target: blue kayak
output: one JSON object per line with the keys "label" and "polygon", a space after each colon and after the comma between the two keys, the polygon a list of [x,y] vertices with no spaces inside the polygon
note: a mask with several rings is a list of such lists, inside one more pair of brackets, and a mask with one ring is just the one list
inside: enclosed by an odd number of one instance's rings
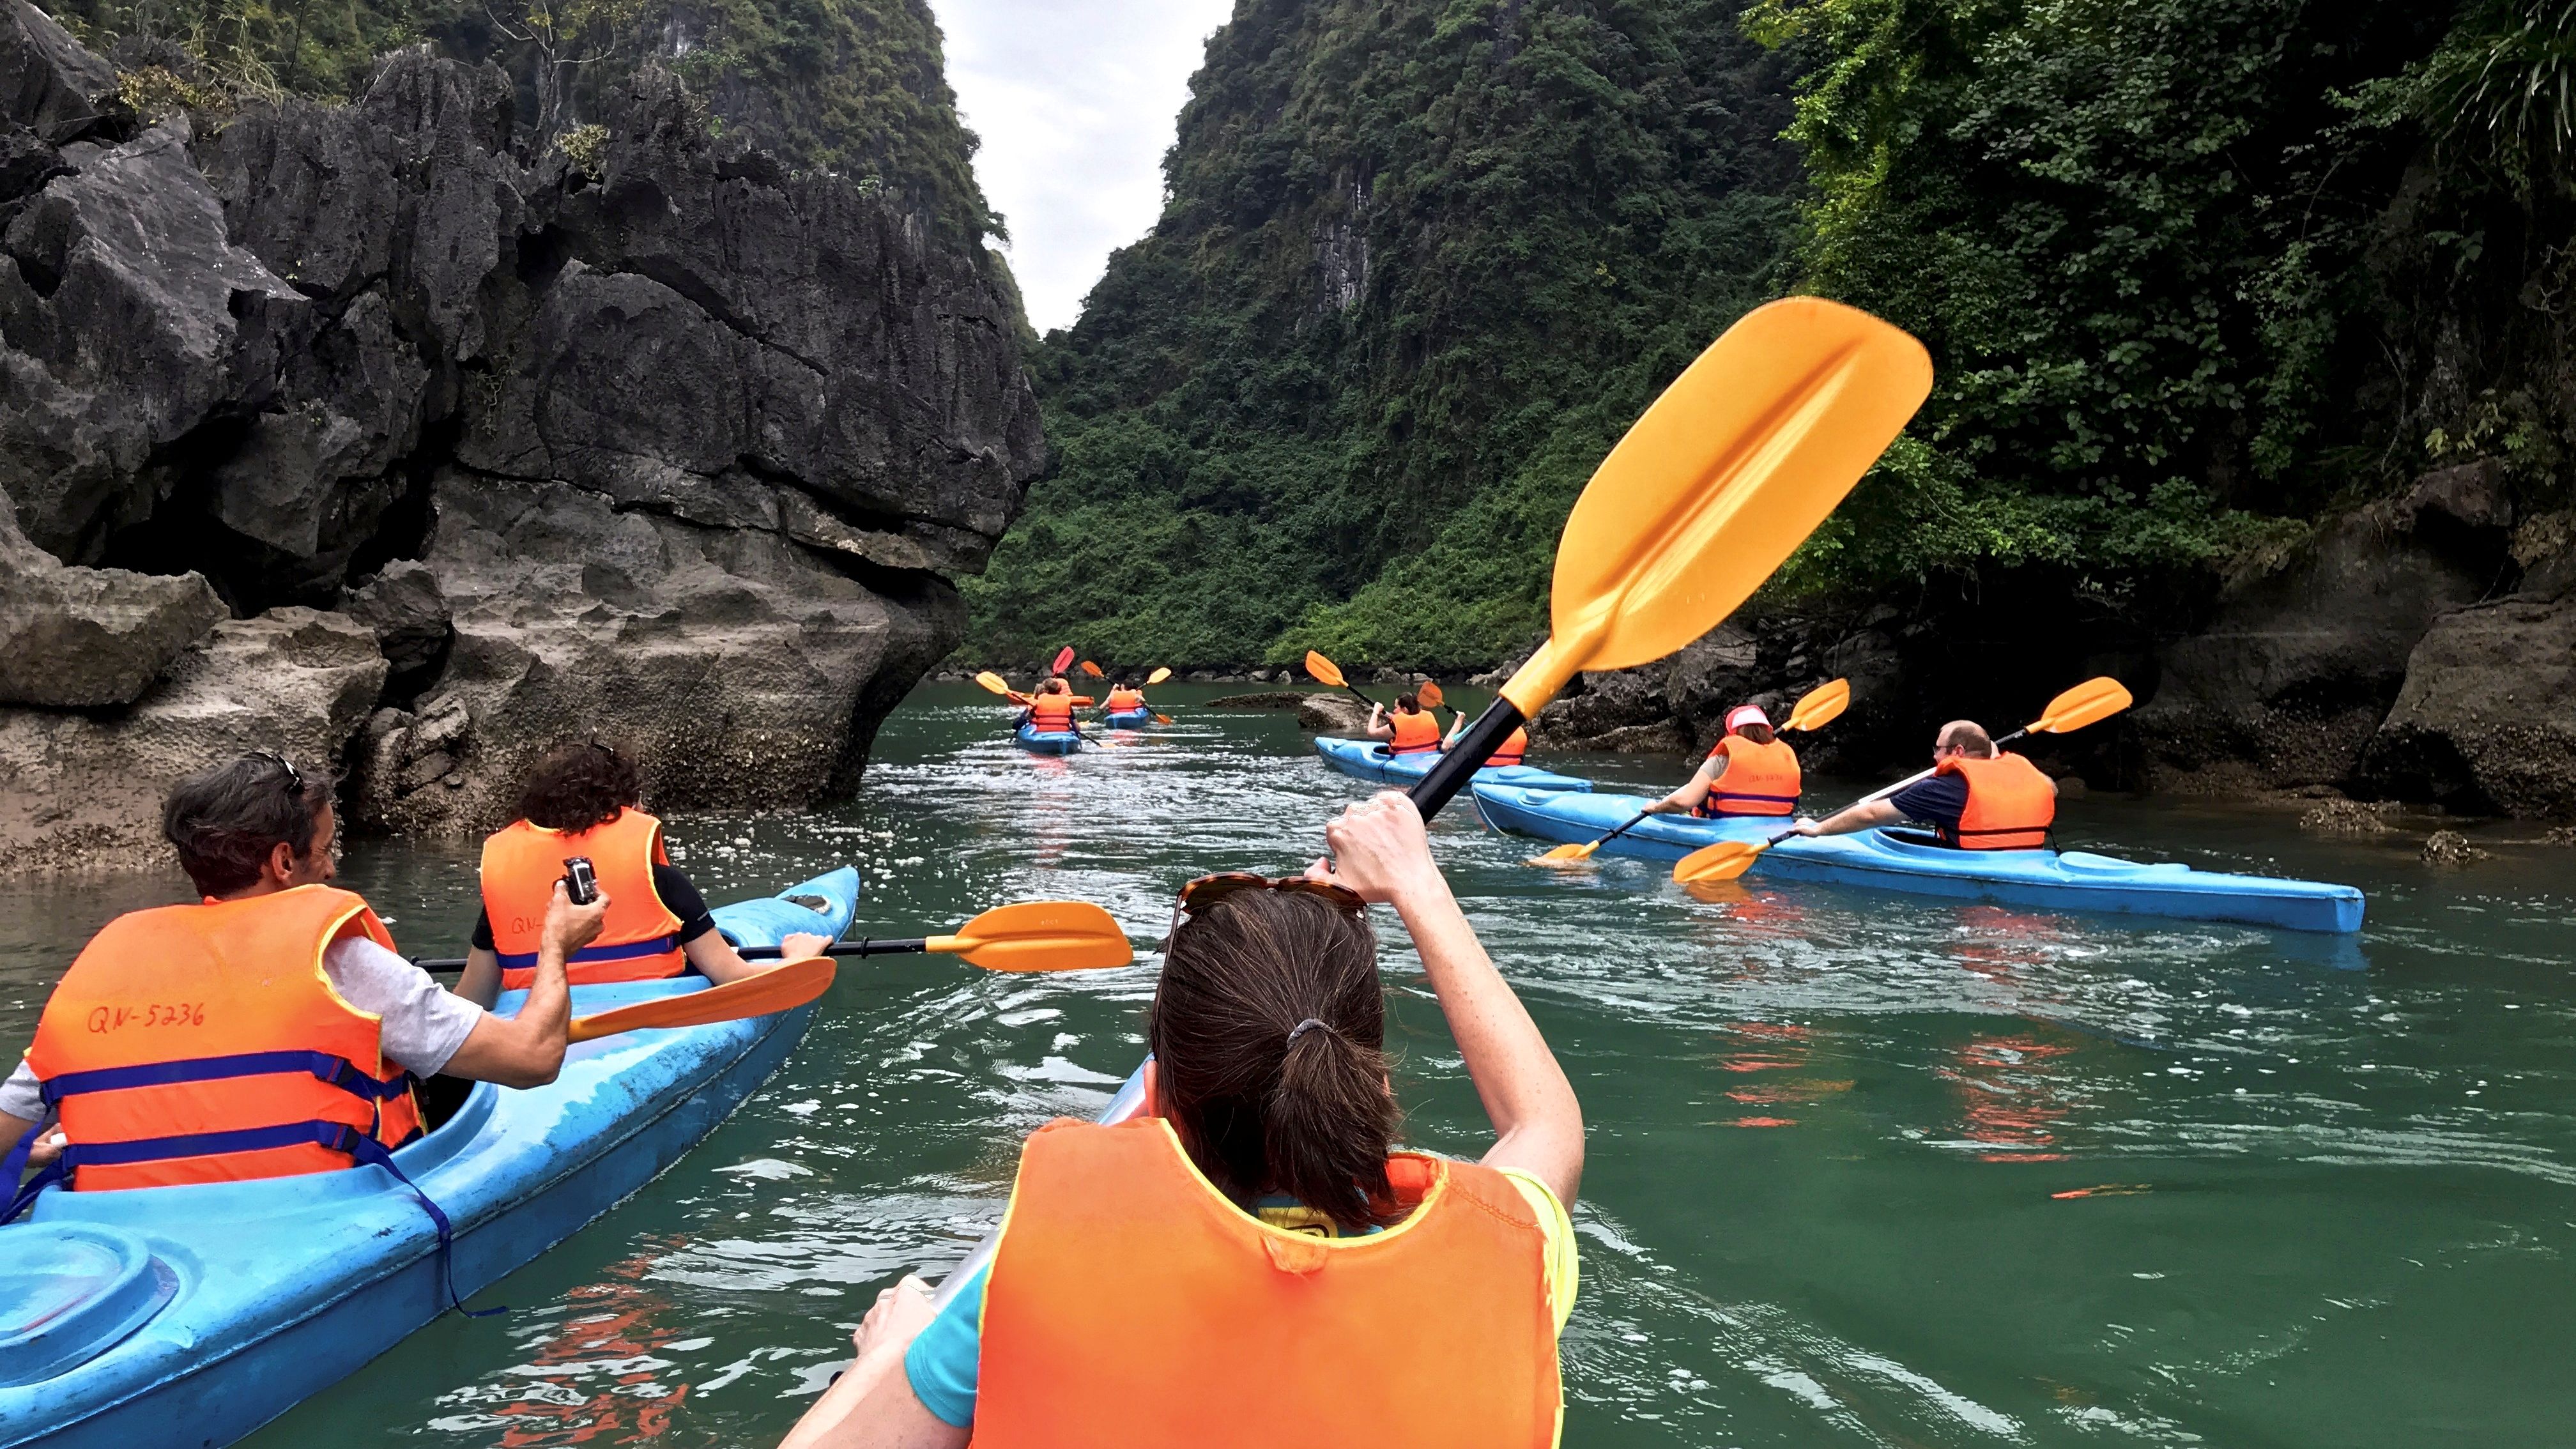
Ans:
{"label": "blue kayak", "polygon": [[1142,729],[1153,723],[1153,713],[1149,710],[1109,712],[1102,718],[1107,727],[1125,729]]}
{"label": "blue kayak", "polygon": [[[1422,779],[1441,755],[1430,751],[1393,757],[1382,742],[1318,736],[1313,743],[1326,765],[1359,778],[1401,786],[1410,785]],[[1541,791],[1590,791],[1590,781],[1525,766],[1481,768],[1474,776],[1476,783]]]}
{"label": "blue kayak", "polygon": [[1069,755],[1082,749],[1082,739],[1077,731],[1039,731],[1025,724],[1015,730],[1014,741],[1023,750],[1043,754]]}
{"label": "blue kayak", "polygon": [[[2081,851],[2018,850],[1970,851],[1917,842],[1906,833],[1872,830],[1846,835],[1785,841],[1761,855],[1750,869],[1770,879],[1813,881],[2012,905],[2242,923],[2324,933],[2353,933],[2361,928],[2365,898],[2351,886],[2198,870],[2180,863],[2142,863]],[[1648,801],[1643,797],[1491,788],[1479,783],[1474,792],[1487,821],[1500,829],[1560,842],[1590,841],[1622,825]],[[1787,824],[1779,819],[1706,819],[1659,814],[1605,845],[1601,852],[1673,861],[1718,840],[1766,840]]]}
{"label": "blue kayak", "polygon": [[[0,1228],[0,1445],[227,1445],[360,1368],[449,1307],[433,1222],[416,1197],[379,1166],[247,1182],[89,1192],[48,1190],[20,1223]],[[524,1091],[477,1083],[454,1119],[393,1155],[396,1164],[453,1222],[452,1279],[459,1295],[484,1289],[614,1207],[702,1140],[785,1061],[814,1014],[811,1005],[771,1016],[685,1028],[634,1031],[572,1045],[556,1082]],[[717,926],[739,945],[774,945],[790,931],[841,936],[854,914],[860,878],[847,867],[773,896],[715,910]],[[575,1015],[705,988],[692,976],[573,988]],[[506,992],[504,1012],[525,998]]]}

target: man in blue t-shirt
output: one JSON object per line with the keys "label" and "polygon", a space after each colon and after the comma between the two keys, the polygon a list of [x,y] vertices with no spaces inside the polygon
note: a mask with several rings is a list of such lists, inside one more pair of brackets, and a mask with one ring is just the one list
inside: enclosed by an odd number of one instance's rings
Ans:
{"label": "man in blue t-shirt", "polygon": [[1908,782],[1888,794],[1860,802],[1822,820],[1802,818],[1794,828],[1802,836],[1844,834],[1911,821],[1930,826],[1944,842],[1955,839],[1968,801],[1968,781],[1958,774],[1937,772],[1940,764],[1952,758],[1992,759],[1998,752],[1989,734],[1974,721],[1956,720],[1941,726],[1933,752],[1935,771]]}

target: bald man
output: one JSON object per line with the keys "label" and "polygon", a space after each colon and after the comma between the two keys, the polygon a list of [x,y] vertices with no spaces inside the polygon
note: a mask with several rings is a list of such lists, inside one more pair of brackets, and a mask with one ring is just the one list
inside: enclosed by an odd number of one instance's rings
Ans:
{"label": "bald man", "polygon": [[2057,793],[2055,783],[2023,757],[1998,751],[1988,733],[1974,721],[1958,720],[1944,725],[1935,738],[1934,770],[1888,795],[1851,806],[1823,820],[1801,819],[1794,829],[1804,836],[1835,835],[1912,821],[1929,825],[1941,843],[1958,849],[2047,849]]}

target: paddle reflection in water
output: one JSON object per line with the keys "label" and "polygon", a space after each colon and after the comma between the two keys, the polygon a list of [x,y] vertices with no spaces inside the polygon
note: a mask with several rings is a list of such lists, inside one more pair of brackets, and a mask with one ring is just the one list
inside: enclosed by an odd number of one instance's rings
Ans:
{"label": "paddle reflection in water", "polygon": [[665,1354],[705,1346],[678,1317],[672,1300],[643,1281],[662,1257],[683,1244],[667,1240],[605,1268],[604,1280],[568,1290],[565,1301],[542,1312],[543,1321],[513,1327],[511,1336],[523,1344],[536,1340],[524,1361],[489,1380],[440,1396],[441,1407],[473,1407],[474,1412],[446,1415],[429,1422],[433,1430],[483,1436],[500,1449],[593,1443],[630,1444],[656,1440],[671,1427],[671,1414],[688,1398],[690,1383],[664,1376],[679,1365]]}

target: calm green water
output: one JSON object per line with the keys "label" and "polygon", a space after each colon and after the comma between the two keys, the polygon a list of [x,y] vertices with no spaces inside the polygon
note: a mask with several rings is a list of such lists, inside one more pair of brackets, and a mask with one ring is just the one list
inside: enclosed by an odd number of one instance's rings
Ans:
{"label": "calm green water", "polygon": [[[1754,881],[1695,898],[1638,861],[1562,877],[1518,864],[1534,847],[1444,816],[1435,843],[1469,912],[1565,1061],[1592,1125],[1582,1202],[1584,1294],[1565,1343],[1569,1445],[2576,1445],[2576,1081],[2576,853],[2525,848],[2460,872],[2424,868],[2404,846],[2303,839],[2285,812],[2093,798],[2061,817],[2068,842],[2199,864],[2351,881],[2370,892],[2371,925],[2357,946],[2244,928],[2059,916]],[[949,964],[904,961],[847,967],[803,1047],[770,1086],[667,1176],[488,1295],[508,1316],[443,1320],[253,1442],[266,1446],[773,1443],[834,1368],[874,1291],[907,1268],[942,1273],[997,1216],[1021,1135],[1053,1114],[1089,1114],[1136,1061],[1151,966],[1080,978],[1003,979]],[[1160,937],[1177,883],[1209,868],[1291,869],[1319,849],[1321,821],[1367,787],[1322,769],[1286,715],[1191,713],[1141,747],[1054,761],[1010,749],[988,696],[962,686],[925,688],[885,728],[862,804],[816,815],[675,821],[689,867],[715,899],[759,892],[848,860],[868,879],[858,928],[885,936],[945,928],[988,904],[1043,895],[1096,899],[1143,941]],[[172,881],[0,891],[0,1007],[19,1042],[62,960],[112,910],[172,898]],[[1473,1153],[1485,1128],[1399,928],[1382,920],[1414,1143]],[[458,947],[474,907],[469,851],[360,843],[345,866],[414,951]],[[1554,762],[1619,781],[1663,778],[1676,761]],[[1164,705],[1218,692],[1165,688]]]}

